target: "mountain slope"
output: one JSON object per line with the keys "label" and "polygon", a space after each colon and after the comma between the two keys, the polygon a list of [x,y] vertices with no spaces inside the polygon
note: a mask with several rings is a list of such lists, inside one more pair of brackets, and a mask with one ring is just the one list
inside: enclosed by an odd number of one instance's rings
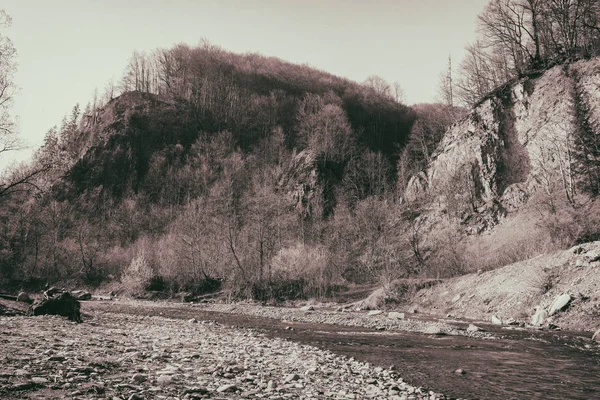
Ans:
{"label": "mountain slope", "polygon": [[473,269],[503,265],[495,257],[528,243],[532,244],[518,258],[570,245],[584,236],[594,235],[594,222],[598,217],[593,205],[598,174],[598,149],[600,129],[600,92],[596,84],[600,79],[600,60],[596,58],[559,66],[505,85],[483,99],[467,116],[449,129],[432,157],[427,169],[412,178],[405,193],[406,200],[420,208],[422,229],[435,239],[436,232],[454,224],[463,234],[463,243],[470,252],[482,254]]}

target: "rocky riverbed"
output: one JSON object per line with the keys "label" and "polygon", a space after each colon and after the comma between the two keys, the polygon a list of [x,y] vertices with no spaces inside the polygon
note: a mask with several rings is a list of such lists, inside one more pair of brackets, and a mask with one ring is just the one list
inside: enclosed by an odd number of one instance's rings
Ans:
{"label": "rocky riverbed", "polygon": [[226,327],[218,323],[123,314],[93,309],[84,315],[85,324],[76,324],[56,316],[28,317],[0,317],[0,398],[13,399],[54,398],[130,399],[261,398],[268,399],[319,398],[354,399],[372,398],[411,399],[445,399],[443,395],[408,385],[393,368],[377,367],[323,350],[278,338],[268,338],[251,329]]}
{"label": "rocky riverbed", "polygon": [[320,324],[329,324],[368,328],[379,330],[407,332],[414,332],[441,335],[462,335],[480,338],[493,338],[493,335],[471,324],[471,329],[464,329],[452,324],[443,321],[415,319],[416,315],[396,311],[386,312],[379,310],[349,310],[338,306],[324,305],[307,305],[301,308],[260,306],[255,304],[232,304],[214,303],[212,304],[197,304],[197,308],[207,311],[246,315],[264,318],[270,318],[292,323],[297,322]]}

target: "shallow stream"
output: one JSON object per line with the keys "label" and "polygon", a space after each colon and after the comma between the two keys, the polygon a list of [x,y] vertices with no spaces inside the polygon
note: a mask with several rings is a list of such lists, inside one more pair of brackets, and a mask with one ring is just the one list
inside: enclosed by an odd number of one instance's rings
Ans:
{"label": "shallow stream", "polygon": [[[199,320],[214,321],[226,325],[253,329],[268,336],[283,338],[311,345],[378,366],[386,368],[394,365],[404,380],[413,385],[425,387],[454,397],[474,399],[600,399],[600,354],[595,347],[585,348],[590,345],[589,335],[576,332],[554,331],[519,330],[483,324],[477,324],[500,338],[496,339],[479,339],[462,336],[445,336],[386,331],[336,325],[282,322],[272,319],[206,311],[197,308],[174,305],[157,307],[120,304],[116,302],[87,302],[94,309],[143,315],[160,315],[172,318],[195,318]],[[446,320],[451,324],[464,328],[469,323]],[[433,318],[419,315],[420,320]],[[466,374],[454,373],[461,368]]]}

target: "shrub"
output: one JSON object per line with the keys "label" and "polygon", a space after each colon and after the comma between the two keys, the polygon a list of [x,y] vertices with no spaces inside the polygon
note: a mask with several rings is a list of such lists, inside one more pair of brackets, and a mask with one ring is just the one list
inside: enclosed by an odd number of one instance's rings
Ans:
{"label": "shrub", "polygon": [[333,285],[341,280],[341,276],[337,270],[329,261],[329,253],[325,246],[297,244],[293,246],[281,249],[274,257],[271,262],[271,268],[269,276],[269,285],[273,286],[273,293],[277,293],[281,296],[286,293],[290,296],[297,298],[306,297],[323,297],[329,294]]}
{"label": "shrub", "polygon": [[151,286],[152,281],[155,275],[146,258],[144,252],[139,252],[132,260],[127,269],[126,269],[121,277],[121,282],[126,293],[132,295],[138,295],[142,293]]}

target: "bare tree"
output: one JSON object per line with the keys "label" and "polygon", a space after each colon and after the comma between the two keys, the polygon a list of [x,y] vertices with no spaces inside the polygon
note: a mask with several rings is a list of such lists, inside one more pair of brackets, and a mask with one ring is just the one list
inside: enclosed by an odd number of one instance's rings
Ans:
{"label": "bare tree", "polygon": [[371,75],[365,80],[364,85],[374,90],[378,94],[390,98],[394,98],[394,94],[390,85],[384,79],[380,77],[375,75]]}
{"label": "bare tree", "polygon": [[16,71],[16,51],[11,40],[3,34],[4,29],[11,25],[12,19],[4,10],[0,10],[0,157],[6,152],[15,150],[20,148],[20,143],[16,135],[16,123],[14,118],[11,114],[11,110],[14,96],[16,92],[17,88],[14,82],[14,74]]}
{"label": "bare tree", "polygon": [[452,68],[452,63],[451,54],[448,57],[448,62],[446,71],[440,75],[439,82],[439,96],[442,102],[447,105],[452,106],[454,105],[454,98]]}
{"label": "bare tree", "polygon": [[396,81],[392,84],[394,100],[398,103],[404,103],[406,100],[405,92],[398,81]]}

